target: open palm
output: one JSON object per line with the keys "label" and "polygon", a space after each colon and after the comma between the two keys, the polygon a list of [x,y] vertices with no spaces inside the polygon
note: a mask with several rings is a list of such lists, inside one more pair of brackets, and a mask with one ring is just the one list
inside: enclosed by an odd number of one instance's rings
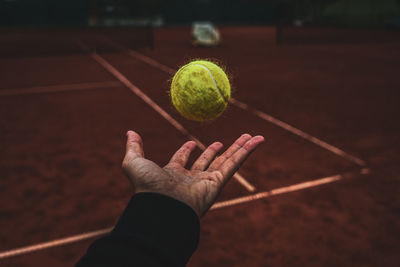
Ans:
{"label": "open palm", "polygon": [[126,155],[121,166],[134,186],[136,193],[143,192],[153,192],[163,194],[184,202],[192,208],[200,216],[204,215],[214,202],[224,185],[233,175],[252,151],[265,139],[261,136],[255,136],[253,137],[248,134],[244,134],[237,139],[224,153],[217,157],[217,154],[223,146],[221,142],[216,142],[207,147],[207,148],[194,163],[190,169],[184,168],[187,162],[191,153],[196,147],[195,141],[188,141],[179,148],[172,157],[167,165],[162,168],[150,160],[144,158],[143,141],[137,132],[127,131]]}

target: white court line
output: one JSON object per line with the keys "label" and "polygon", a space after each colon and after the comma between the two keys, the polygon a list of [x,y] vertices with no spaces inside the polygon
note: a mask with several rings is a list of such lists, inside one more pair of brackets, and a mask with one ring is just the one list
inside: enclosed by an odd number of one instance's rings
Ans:
{"label": "white court line", "polygon": [[360,166],[364,166],[366,165],[364,161],[358,158],[347,153],[342,150],[323,141],[307,133],[292,126],[261,111],[251,107],[248,105],[235,99],[231,98],[230,102],[235,105],[254,114],[263,119],[279,127],[288,131],[325,149],[352,162]]}
{"label": "white court line", "polygon": [[74,243],[88,239],[97,237],[105,235],[111,232],[114,227],[109,228],[88,232],[64,238],[54,240],[46,242],[14,249],[6,251],[0,252],[0,259],[8,258],[37,251],[59,246],[68,245],[66,244]]}
{"label": "white court line", "polygon": [[329,183],[335,182],[342,179],[342,175],[337,175],[333,176],[327,177],[316,180],[301,183],[281,188],[275,189],[270,191],[262,192],[247,196],[237,198],[229,200],[216,203],[209,210],[213,210],[221,208],[240,204],[257,200],[265,198],[268,198],[272,196],[290,192],[297,191],[307,188],[313,187]]}
{"label": "white court line", "polygon": [[[214,210],[236,205],[253,201],[271,197],[277,195],[306,189],[338,181],[344,178],[345,174],[339,174],[337,175],[331,176],[296,184],[271,190],[266,192],[262,192],[251,195],[215,203],[209,210]],[[68,237],[37,244],[0,252],[0,259],[3,259],[29,253],[54,247],[61,246],[93,238],[100,237],[109,233],[112,231],[113,227],[112,227],[84,233]],[[364,175],[369,173],[369,169],[363,168],[360,172],[360,174]]]}
{"label": "white court line", "polygon": [[[202,150],[206,150],[206,146],[199,140],[188,132],[184,127],[184,126],[177,121],[169,114],[149,97],[141,90],[136,86],[131,83],[126,77],[113,66],[102,57],[98,54],[89,52],[90,56],[102,66],[109,72],[117,79],[145,102],[178,130],[184,135],[188,137],[196,143]],[[256,190],[255,186],[250,183],[242,176],[238,173],[234,173],[233,178],[235,179],[250,192],[254,192]],[[84,43],[80,42],[78,43],[84,50],[89,51],[87,47]]]}
{"label": "white court line", "polygon": [[88,83],[70,84],[62,84],[58,85],[42,86],[26,88],[17,88],[0,90],[0,96],[5,96],[24,95],[33,94],[50,93],[70,91],[85,90],[105,88],[116,87],[121,86],[120,82],[114,81],[108,81],[104,82],[92,82]]}
{"label": "white court line", "polygon": [[114,48],[118,49],[131,56],[142,61],[142,62],[146,63],[151,66],[155,67],[155,68],[164,72],[171,75],[175,73],[177,71],[176,70],[165,65],[153,59],[133,50],[129,49],[126,48],[108,39],[104,38],[103,40],[109,44],[109,45],[114,46]]}
{"label": "white court line", "polygon": [[[334,146],[329,144],[324,141],[296,128],[261,111],[251,107],[244,103],[233,98],[229,99],[232,104],[242,109],[246,110],[267,121],[304,139],[333,153],[346,159],[362,167],[366,165],[364,161]],[[110,44],[119,49],[130,56],[150,65],[170,75],[174,74],[177,71],[169,67],[160,63],[153,59],[135,51],[123,47],[109,40],[105,40]]]}
{"label": "white court line", "polygon": [[[213,205],[209,210],[213,210],[221,208],[240,204],[257,200],[273,196],[291,192],[298,191],[322,185],[338,181],[342,179],[351,172],[348,173],[340,174],[309,181],[296,184],[284,187],[279,188],[264,192],[257,193],[252,195],[241,197],[225,201],[218,202]],[[359,174],[364,175],[369,174],[370,170],[367,168],[362,168],[359,172]]]}

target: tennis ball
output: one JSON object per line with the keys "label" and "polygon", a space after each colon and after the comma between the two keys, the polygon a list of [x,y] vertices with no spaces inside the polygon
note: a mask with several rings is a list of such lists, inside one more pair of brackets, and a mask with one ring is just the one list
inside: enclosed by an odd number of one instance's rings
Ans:
{"label": "tennis ball", "polygon": [[173,104],[179,113],[184,117],[190,120],[199,121],[206,121],[214,119],[221,115],[226,108],[229,100],[230,99],[231,89],[228,77],[225,73],[219,66],[212,62],[204,60],[195,60],[181,67],[175,74],[172,80],[170,94]]}

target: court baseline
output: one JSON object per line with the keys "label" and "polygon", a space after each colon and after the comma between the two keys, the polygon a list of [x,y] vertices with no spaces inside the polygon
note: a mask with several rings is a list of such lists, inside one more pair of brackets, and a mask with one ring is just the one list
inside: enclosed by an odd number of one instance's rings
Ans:
{"label": "court baseline", "polygon": [[[339,181],[343,179],[360,175],[365,175],[369,173],[369,169],[364,168],[357,172],[351,172],[329,176],[292,185],[274,189],[267,191],[219,202],[215,203],[210,209],[212,211],[237,205],[253,201],[264,199],[283,194],[307,189]],[[111,232],[114,227],[110,227],[62,238],[28,246],[22,247],[0,252],[0,260],[3,259],[46,249],[70,244],[89,239],[101,237]]]}

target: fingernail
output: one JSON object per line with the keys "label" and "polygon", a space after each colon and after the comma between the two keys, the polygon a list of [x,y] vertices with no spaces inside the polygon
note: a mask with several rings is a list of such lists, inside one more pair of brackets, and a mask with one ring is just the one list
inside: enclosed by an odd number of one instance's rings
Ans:
{"label": "fingernail", "polygon": [[190,141],[190,148],[193,148],[197,146],[196,142],[194,141]]}
{"label": "fingernail", "polygon": [[263,136],[259,135],[258,135],[254,137],[258,138],[256,139],[262,139],[260,140],[265,141],[265,138]]}
{"label": "fingernail", "polygon": [[218,148],[216,149],[221,149],[219,148],[223,147],[223,144],[220,142],[215,142],[214,145]]}

